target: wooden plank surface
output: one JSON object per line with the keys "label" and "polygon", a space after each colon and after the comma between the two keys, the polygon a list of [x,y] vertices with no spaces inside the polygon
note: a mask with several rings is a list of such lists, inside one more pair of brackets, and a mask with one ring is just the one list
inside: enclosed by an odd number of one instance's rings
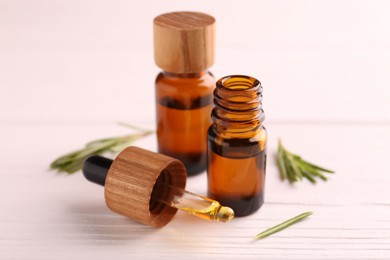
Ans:
{"label": "wooden plank surface", "polygon": [[[138,259],[169,258],[175,255],[181,258],[213,258],[262,257],[271,259],[286,258],[296,259],[331,258],[353,258],[366,259],[383,258],[388,255],[390,242],[390,210],[388,186],[390,178],[384,152],[390,144],[390,138],[383,138],[379,141],[368,140],[366,136],[387,136],[390,126],[370,126],[343,125],[339,126],[287,124],[274,124],[270,123],[268,127],[273,137],[270,142],[266,185],[266,203],[256,214],[243,218],[238,218],[227,224],[206,222],[180,212],[166,228],[155,229],[141,225],[111,212],[105,207],[103,188],[86,181],[80,173],[69,176],[48,172],[47,165],[52,158],[50,154],[59,154],[69,146],[74,147],[84,139],[84,135],[97,126],[78,126],[54,125],[43,128],[39,126],[3,127],[6,133],[22,136],[27,140],[22,147],[14,146],[2,159],[3,170],[0,182],[2,212],[0,240],[1,254],[3,259],[18,259],[26,257],[30,259],[57,258],[113,257],[120,258],[134,257]],[[337,173],[325,183],[312,184],[304,182],[292,186],[279,180],[273,155],[276,148],[275,136],[283,136],[286,144],[297,152],[302,151],[309,159],[335,169]],[[253,242],[253,236],[258,232],[304,211],[315,212],[310,218],[286,230],[261,241]],[[44,137],[59,129],[73,135],[71,144],[53,145],[57,139],[53,137],[42,143],[42,139],[35,138],[37,131]],[[205,195],[206,176],[203,174],[189,179],[187,189]],[[138,142],[139,146],[150,149],[155,147],[154,136]],[[107,132],[115,132],[115,127],[99,126]]]}
{"label": "wooden plank surface", "polygon": [[[0,4],[0,163],[0,259],[173,259],[248,259],[390,259],[390,168],[389,164],[390,130],[390,4],[386,1],[248,1],[240,5],[235,1],[150,1],[40,1],[36,2],[3,0]],[[114,124],[120,120],[154,129],[154,77],[158,71],[153,62],[151,20],[158,14],[174,10],[190,10],[210,13],[217,18],[217,61],[212,70],[217,78],[230,74],[248,74],[259,78],[264,86],[264,106],[269,136],[265,204],[256,214],[224,224],[207,222],[179,212],[169,225],[161,229],[146,227],[111,212],[105,207],[103,188],[86,181],[80,172],[69,176],[49,171],[48,164],[59,155],[73,150],[94,139],[124,134],[129,130]],[[306,181],[293,185],[280,181],[274,158],[278,138],[282,139],[286,147],[312,161],[337,171],[326,181],[313,185]],[[315,212],[308,219],[266,239],[254,243],[253,238],[258,232],[305,211]],[[206,194],[206,173],[188,179],[187,189],[200,194]],[[135,143],[141,147],[156,151],[155,135]]]}

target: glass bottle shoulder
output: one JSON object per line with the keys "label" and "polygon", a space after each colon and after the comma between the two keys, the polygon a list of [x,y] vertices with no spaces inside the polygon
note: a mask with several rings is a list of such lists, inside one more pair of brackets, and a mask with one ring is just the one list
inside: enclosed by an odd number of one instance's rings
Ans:
{"label": "glass bottle shoulder", "polygon": [[200,73],[186,74],[180,74],[165,72],[161,72],[157,75],[156,82],[155,81],[157,90],[165,91],[189,91],[193,90],[197,92],[203,92],[212,93],[215,85],[215,79],[213,75],[209,71],[205,71]]}

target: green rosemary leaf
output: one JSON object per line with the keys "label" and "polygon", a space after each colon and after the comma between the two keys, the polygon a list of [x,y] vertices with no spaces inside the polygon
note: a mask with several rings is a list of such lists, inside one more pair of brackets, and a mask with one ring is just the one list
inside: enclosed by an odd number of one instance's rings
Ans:
{"label": "green rosemary leaf", "polygon": [[280,171],[282,180],[286,179],[287,177],[288,179],[286,167],[285,163],[283,159],[283,152],[279,147],[277,153],[277,158],[278,164]]}
{"label": "green rosemary leaf", "polygon": [[316,183],[316,181],[309,172],[305,171],[302,171],[302,175],[306,178],[311,182],[314,184]]}
{"label": "green rosemary leaf", "polygon": [[101,154],[105,151],[104,150],[105,147],[99,147],[99,149],[92,149],[88,147],[87,148],[78,150],[78,151],[67,154],[57,159],[51,163],[50,168],[52,169],[56,169],[60,172],[74,173],[75,172],[81,169],[84,160],[90,156],[93,155]]}
{"label": "green rosemary leaf", "polygon": [[279,166],[281,179],[283,180],[287,178],[290,182],[294,182],[301,181],[305,178],[306,179],[313,183],[316,183],[315,178],[319,178],[325,181],[328,179],[323,173],[334,173],[334,171],[321,167],[305,160],[300,156],[289,151],[283,146],[280,140],[279,141],[277,155],[278,164]]}
{"label": "green rosemary leaf", "polygon": [[301,180],[298,178],[300,177],[296,175],[293,169],[291,164],[293,163],[285,156],[284,155],[285,160],[284,158],[286,164],[288,180],[291,182],[295,182]]}
{"label": "green rosemary leaf", "polygon": [[290,152],[291,155],[293,156],[294,160],[301,161],[303,161],[306,166],[309,166],[314,169],[322,171],[329,173],[335,173],[334,171],[324,168],[314,164],[307,161],[305,161],[298,155],[294,154]]}
{"label": "green rosemary leaf", "polygon": [[80,169],[82,166],[83,160],[77,160],[79,161],[70,162],[66,165],[62,166],[63,169],[67,169],[65,170],[69,173],[73,173]]}
{"label": "green rosemary leaf", "polygon": [[262,239],[273,234],[278,232],[294,224],[311,215],[312,215],[312,212],[306,212],[299,215],[281,223],[266,230],[256,235],[255,237],[256,241],[258,239]]}
{"label": "green rosemary leaf", "polygon": [[286,153],[286,155],[290,162],[291,168],[293,172],[293,173],[296,177],[296,179],[301,180],[303,179],[303,176],[301,171],[300,170],[300,169],[294,161],[292,156],[290,154]]}
{"label": "green rosemary leaf", "polygon": [[51,163],[50,166],[51,169],[55,169],[61,172],[73,173],[81,169],[83,164],[84,160],[93,155],[100,155],[109,152],[118,152],[122,150],[126,147],[130,145],[135,141],[142,137],[149,135],[153,133],[153,131],[143,129],[128,125],[125,125],[137,131],[137,133],[131,134],[124,136],[107,138],[95,140],[90,142],[86,144],[84,148],[78,150],[64,155],[58,158]]}
{"label": "green rosemary leaf", "polygon": [[110,152],[115,153],[117,153],[121,151],[132,144],[135,141],[139,138],[143,137],[142,136],[138,136],[138,138],[136,138],[122,142],[116,144],[115,146],[111,147]]}
{"label": "green rosemary leaf", "polygon": [[112,142],[113,138],[107,138],[103,139],[99,139],[89,142],[84,146],[89,147],[93,147],[97,145],[108,145],[105,143],[110,142]]}
{"label": "green rosemary leaf", "polygon": [[306,167],[302,167],[302,171],[309,175],[314,176],[316,176],[325,181],[327,181],[327,177],[325,176],[320,172],[312,168]]}
{"label": "green rosemary leaf", "polygon": [[318,166],[309,162],[305,161],[305,163],[306,165],[311,166],[311,167],[324,172],[331,173],[335,173],[334,171]]}
{"label": "green rosemary leaf", "polygon": [[298,181],[297,176],[293,174],[292,165],[291,167],[291,162],[287,156],[285,151],[280,145],[279,147],[280,153],[281,155],[279,159],[282,161],[280,162],[284,164],[286,169],[286,173],[287,179],[291,182]]}
{"label": "green rosemary leaf", "polygon": [[292,162],[291,156],[290,158],[286,152],[284,152],[284,156],[285,162],[287,166],[288,174],[289,178],[287,179],[291,182],[296,182],[302,180],[302,175],[298,169],[297,167],[293,167],[295,166],[293,160]]}

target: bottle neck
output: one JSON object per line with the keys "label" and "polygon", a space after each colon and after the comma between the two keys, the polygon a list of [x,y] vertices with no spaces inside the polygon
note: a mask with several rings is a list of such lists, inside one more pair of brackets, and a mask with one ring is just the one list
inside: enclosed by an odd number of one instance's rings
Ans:
{"label": "bottle neck", "polygon": [[212,112],[212,121],[213,119],[215,129],[219,134],[226,135],[232,138],[241,137],[246,138],[254,135],[261,130],[261,124],[264,119],[264,113],[261,102],[262,98],[262,87],[260,82],[254,78],[246,76],[235,75],[233,76],[228,76],[221,79],[216,83],[216,88],[214,92],[214,101],[215,107]]}
{"label": "bottle neck", "polygon": [[202,77],[208,73],[208,71],[206,70],[203,71],[195,73],[177,73],[165,71],[162,71],[162,74],[167,77],[182,78],[198,78]]}

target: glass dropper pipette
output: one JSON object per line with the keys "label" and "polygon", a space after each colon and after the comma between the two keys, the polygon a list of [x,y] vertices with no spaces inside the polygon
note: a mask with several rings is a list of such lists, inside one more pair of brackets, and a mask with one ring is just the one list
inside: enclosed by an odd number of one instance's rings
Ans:
{"label": "glass dropper pipette", "polygon": [[[234,218],[234,212],[231,208],[223,206],[217,201],[185,190],[174,186],[163,183],[159,184],[156,184],[155,190],[152,194],[152,199],[156,200],[169,206],[184,211],[188,213],[206,220],[224,222],[228,222]],[[169,189],[171,194],[169,197],[159,196],[155,196],[158,194],[163,194],[165,189]]]}

